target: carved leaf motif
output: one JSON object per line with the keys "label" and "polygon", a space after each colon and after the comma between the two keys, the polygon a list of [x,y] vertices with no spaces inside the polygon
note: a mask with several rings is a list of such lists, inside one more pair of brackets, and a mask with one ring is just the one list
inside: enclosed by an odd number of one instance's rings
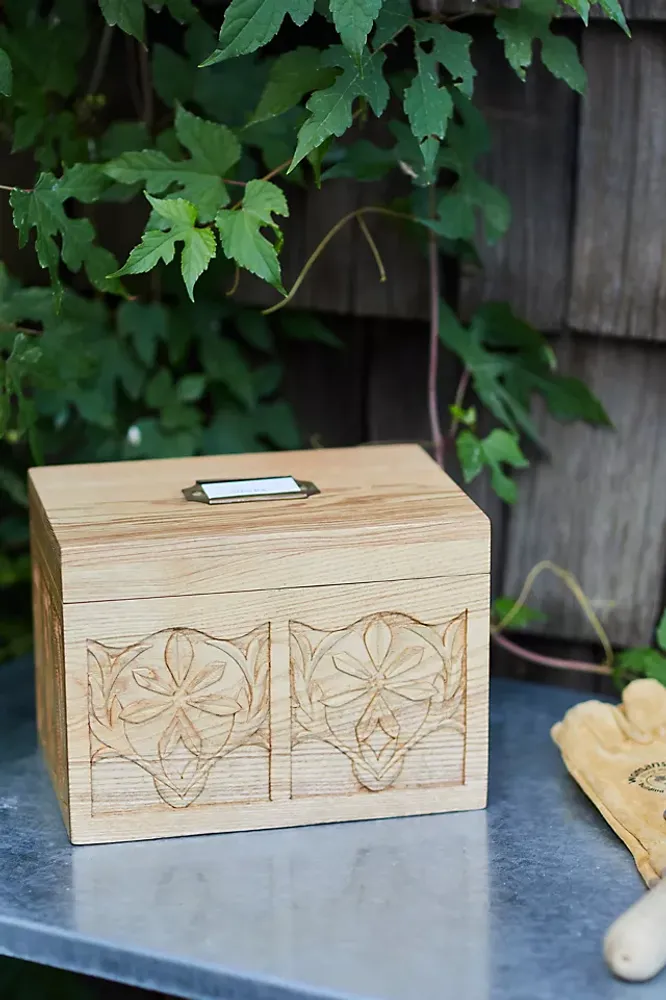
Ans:
{"label": "carved leaf motif", "polygon": [[219,683],[223,678],[226,664],[223,662],[218,663],[213,663],[201,670],[187,686],[188,694],[192,695],[205,690]]}
{"label": "carved leaf motif", "polygon": [[391,691],[410,701],[421,701],[428,700],[436,696],[437,692],[433,683],[412,683],[406,681],[403,683],[391,683],[390,688]]}
{"label": "carved leaf motif", "polygon": [[150,668],[135,668],[132,673],[135,681],[141,687],[156,694],[169,696],[172,690],[169,686],[160,681],[154,669]]}
{"label": "carved leaf motif", "polygon": [[363,685],[359,685],[354,687],[350,687],[343,691],[333,694],[322,694],[322,703],[329,708],[342,708],[364,697],[367,691],[367,686]]}
{"label": "carved leaf motif", "polygon": [[193,703],[197,708],[210,714],[222,717],[234,715],[241,710],[241,706],[237,700],[218,695],[207,695],[209,696],[197,697]]}
{"label": "carved leaf motif", "polygon": [[167,643],[164,657],[167,668],[173,679],[175,685],[179,687],[183,684],[191,667],[194,655],[192,644],[187,636],[181,630],[174,630]]}
{"label": "carved leaf motif", "polygon": [[389,627],[383,619],[377,618],[370,622],[366,629],[364,636],[365,645],[372,661],[375,666],[380,666],[386,657],[391,644],[391,631]]}
{"label": "carved leaf motif", "polygon": [[373,676],[374,671],[366,664],[360,661],[349,653],[343,651],[332,657],[335,665],[338,670],[351,676],[366,681]]}
{"label": "carved leaf motif", "polygon": [[402,675],[411,671],[420,664],[424,656],[424,648],[410,647],[398,653],[389,665],[385,672],[385,676],[393,681]]}
{"label": "carved leaf motif", "polygon": [[119,717],[123,722],[127,722],[131,724],[139,724],[147,722],[159,716],[167,710],[169,706],[167,702],[158,702],[147,700],[135,702],[120,712]]}

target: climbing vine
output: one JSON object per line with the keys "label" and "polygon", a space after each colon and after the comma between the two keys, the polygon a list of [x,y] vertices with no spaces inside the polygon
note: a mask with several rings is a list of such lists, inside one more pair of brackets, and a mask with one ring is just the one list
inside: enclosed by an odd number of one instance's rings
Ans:
{"label": "climbing vine", "polygon": [[[479,4],[452,15],[436,0],[98,0],[4,0],[0,34],[0,130],[15,156],[7,159],[0,194],[8,199],[22,256],[8,250],[0,275],[0,490],[8,505],[0,521],[0,588],[27,582],[25,468],[31,462],[97,460],[290,447],[304,444],[282,389],[285,343],[309,338],[340,347],[321,319],[289,309],[293,295],[342,227],[358,226],[377,265],[377,280],[388,280],[374,224],[379,215],[402,227],[424,249],[430,281],[430,360],[427,391],[434,455],[442,463],[455,453],[468,483],[486,469],[494,488],[507,503],[517,496],[512,470],[525,467],[524,441],[542,445],[529,407],[539,394],[554,417],[608,424],[603,406],[579,380],[560,372],[548,341],[503,304],[485,303],[466,325],[442,298],[439,273],[442,256],[478,261],[479,243],[501,239],[510,224],[510,204],[478,169],[491,138],[474,96],[476,71],[469,12],[490,18],[507,61],[522,79],[536,57],[563,83],[582,93],[586,77],[574,43],[558,29],[558,0],[524,0],[518,8]],[[284,225],[298,187],[325,188],[332,178],[380,179],[395,173],[411,180],[411,194],[395,203],[367,202],[336,224],[303,266],[294,286],[286,288],[281,265]],[[436,386],[440,357],[453,358],[463,372],[444,427]],[[274,302],[262,313],[238,303],[236,292],[244,271],[271,285]],[[0,618],[0,640],[12,654],[24,647],[25,628]],[[619,0],[601,0],[605,13],[627,31]],[[108,224],[115,214],[127,224],[123,240]],[[586,23],[588,0],[567,0]],[[370,126],[375,117],[386,123],[382,140]],[[481,411],[489,411],[494,425],[482,432]]]}

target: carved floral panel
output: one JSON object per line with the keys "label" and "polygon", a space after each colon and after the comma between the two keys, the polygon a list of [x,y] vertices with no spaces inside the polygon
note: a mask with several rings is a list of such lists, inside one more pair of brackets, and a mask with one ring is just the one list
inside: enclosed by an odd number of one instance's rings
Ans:
{"label": "carved floral panel", "polygon": [[[113,784],[110,778],[96,795],[96,769],[108,761],[128,762],[152,778],[153,798],[175,808],[185,808],[198,801],[242,800],[245,789],[249,797],[268,798],[269,626],[264,625],[234,640],[217,639],[191,628],[173,628],[156,632],[129,646],[118,649],[93,640],[88,641],[88,678],[93,802],[107,803]],[[118,792],[132,809],[130,788],[122,786]],[[127,786],[127,769],[115,784]],[[249,794],[254,780],[255,796]]]}
{"label": "carved floral panel", "polygon": [[[400,613],[381,613],[368,616],[345,628],[333,631],[318,630],[300,622],[290,622],[290,646],[292,706],[292,767],[295,795],[308,793],[297,789],[299,750],[314,742],[318,747],[322,787],[312,789],[313,794],[336,791],[326,784],[324,760],[332,761],[328,748],[332,748],[349,761],[356,787],[375,792],[395,786],[411,756],[427,749],[420,757],[419,770],[429,772],[423,784],[445,783],[451,778],[446,760],[451,760],[461,782],[464,750],[464,707],[467,613],[439,625],[427,625]],[[436,751],[442,751],[442,764],[432,764]]]}

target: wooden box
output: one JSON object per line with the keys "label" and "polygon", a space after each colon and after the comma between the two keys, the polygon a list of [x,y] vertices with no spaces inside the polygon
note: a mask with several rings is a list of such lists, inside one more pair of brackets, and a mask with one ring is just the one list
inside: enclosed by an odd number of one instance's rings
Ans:
{"label": "wooden box", "polygon": [[490,536],[488,519],[419,447],[404,445],[38,468],[29,473],[39,735],[72,842],[101,842],[482,808],[486,802]]}

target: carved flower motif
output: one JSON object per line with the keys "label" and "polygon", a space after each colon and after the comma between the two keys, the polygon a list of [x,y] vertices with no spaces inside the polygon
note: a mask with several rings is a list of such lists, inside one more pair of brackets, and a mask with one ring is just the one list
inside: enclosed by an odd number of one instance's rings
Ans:
{"label": "carved flower motif", "polygon": [[214,763],[245,743],[265,740],[260,732],[268,717],[268,627],[262,627],[234,642],[215,639],[191,629],[178,628],[161,631],[126,649],[113,649],[92,640],[88,641],[90,717],[91,733],[101,746],[93,750],[93,762],[103,756],[120,756],[140,766],[152,776],[158,795],[172,807],[188,806],[201,794]]}
{"label": "carved flower motif", "polygon": [[297,622],[290,623],[295,733],[295,742],[316,738],[335,747],[349,758],[357,781],[369,790],[378,791],[394,784],[412,747],[443,727],[462,728],[456,716],[463,697],[467,613],[441,625],[428,626],[400,613],[375,614],[337,632],[323,632]]}
{"label": "carved flower motif", "polygon": [[342,690],[329,690],[322,695],[322,703],[329,708],[339,709],[357,702],[362,702],[363,712],[356,725],[356,734],[359,742],[366,741],[378,727],[389,737],[398,739],[400,732],[399,712],[405,708],[404,701],[411,702],[427,701],[437,695],[437,689],[430,678],[431,670],[424,674],[422,667],[427,647],[414,645],[401,648],[398,643],[393,643],[391,629],[383,620],[375,620],[369,624],[362,635],[363,651],[360,657],[343,649],[331,656],[337,671],[352,679],[352,683],[345,679]]}
{"label": "carved flower motif", "polygon": [[223,661],[209,664],[197,671],[193,670],[194,650],[191,642],[182,633],[174,632],[166,644],[163,661],[158,667],[137,667],[132,672],[133,679],[139,687],[151,693],[154,698],[130,702],[119,714],[120,720],[132,724],[144,724],[167,713],[170,717],[159,743],[158,750],[162,757],[168,756],[180,740],[191,754],[198,755],[201,750],[201,737],[191,718],[192,714],[201,712],[222,718],[232,717],[243,708],[238,700],[210,691],[223,680],[226,665]]}

